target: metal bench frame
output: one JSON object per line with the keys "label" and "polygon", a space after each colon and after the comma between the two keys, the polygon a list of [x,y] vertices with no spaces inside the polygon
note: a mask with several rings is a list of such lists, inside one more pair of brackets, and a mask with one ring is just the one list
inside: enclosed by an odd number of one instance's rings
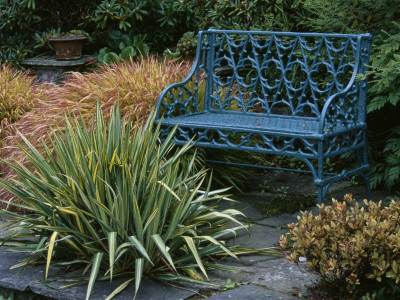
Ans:
{"label": "metal bench frame", "polygon": [[[199,31],[196,57],[190,74],[181,82],[170,85],[161,94],[156,104],[157,112],[156,123],[162,122],[161,139],[165,138],[172,128],[177,125],[177,131],[174,137],[177,144],[183,144],[191,140],[199,147],[240,150],[296,157],[305,162],[314,178],[314,183],[318,188],[318,203],[321,204],[331,184],[355,175],[361,175],[365,181],[368,199],[370,198],[369,167],[367,156],[366,123],[367,73],[372,35],[368,34],[335,34],[247,31],[219,30]],[[358,167],[335,174],[324,172],[325,159],[344,154],[353,151],[358,158]]]}

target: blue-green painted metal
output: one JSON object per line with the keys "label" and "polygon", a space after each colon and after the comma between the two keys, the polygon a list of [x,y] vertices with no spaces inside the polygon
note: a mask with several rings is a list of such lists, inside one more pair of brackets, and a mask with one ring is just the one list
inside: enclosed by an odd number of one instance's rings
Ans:
{"label": "blue-green painted metal", "polygon": [[[370,194],[366,140],[367,69],[372,36],[368,34],[332,34],[217,30],[211,29],[199,33],[196,58],[192,70],[185,80],[168,86],[159,97],[157,104],[157,122],[162,122],[162,139],[177,123],[176,144],[183,144],[192,139],[200,147],[231,149],[297,157],[305,162],[310,169],[319,192],[318,203],[322,202],[328,188],[334,182],[355,175],[361,175],[365,181],[368,199]],[[352,170],[345,170],[339,174],[323,173],[325,159],[354,151],[360,165]]]}

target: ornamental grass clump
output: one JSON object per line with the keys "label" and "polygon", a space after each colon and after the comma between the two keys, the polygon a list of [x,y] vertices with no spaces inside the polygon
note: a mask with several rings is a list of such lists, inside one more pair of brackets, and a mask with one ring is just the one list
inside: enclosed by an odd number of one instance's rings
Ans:
{"label": "ornamental grass clump", "polygon": [[[45,281],[49,278],[52,267],[61,266],[74,270],[81,268],[84,272],[78,282],[87,282],[87,299],[89,299],[95,279],[111,280],[123,275],[127,280],[111,294],[110,298],[133,281],[137,293],[143,276],[163,280],[186,280],[192,282],[203,282],[207,277],[206,267],[212,267],[204,259],[216,255],[228,255],[236,258],[235,252],[238,248],[225,246],[224,238],[232,237],[238,229],[247,228],[234,217],[243,214],[235,209],[218,210],[208,202],[226,199],[220,193],[227,190],[210,191],[209,185],[204,191],[200,189],[208,173],[200,165],[196,155],[188,156],[188,152],[192,147],[189,143],[177,149],[172,141],[173,130],[163,144],[159,142],[159,127],[153,129],[154,115],[152,115],[144,126],[132,127],[132,121],[125,119],[121,120],[119,109],[113,109],[108,125],[98,104],[95,118],[88,127],[82,118],[74,117],[65,118],[65,131],[52,131],[50,143],[55,152],[43,141],[44,154],[41,154],[23,135],[24,146],[20,146],[34,167],[34,172],[19,164],[5,163],[17,173],[17,179],[9,181],[0,178],[0,185],[23,202],[12,204],[33,212],[33,215],[20,215],[8,211],[4,212],[16,218],[11,228],[15,231],[3,240],[3,246],[12,251],[31,252],[31,256],[21,262],[18,266],[41,263],[45,264]],[[227,228],[228,222],[234,223],[236,227]]]}
{"label": "ornamental grass clump", "polygon": [[34,105],[35,99],[40,97],[37,93],[38,89],[35,85],[33,77],[29,76],[26,72],[16,71],[9,66],[4,65],[0,67],[0,137],[2,138],[6,135],[3,131],[8,125],[20,119],[23,114],[31,110]]}
{"label": "ornamental grass clump", "polygon": [[400,280],[400,201],[392,201],[388,207],[381,209],[381,202],[377,203],[370,201],[364,200],[365,207],[359,206],[350,195],[346,195],[343,203],[333,200],[333,204],[326,206],[322,204],[319,208],[319,214],[315,216],[310,212],[304,212],[298,218],[298,222],[289,225],[290,229],[289,233],[281,237],[280,244],[282,248],[289,250],[288,260],[297,263],[301,257],[306,258],[308,269],[320,275],[325,282],[337,287],[336,291],[345,289],[349,294],[356,289],[364,292],[373,287],[379,289],[381,282],[385,284],[388,280],[398,284]]}
{"label": "ornamental grass clump", "polygon": [[[6,144],[1,153],[1,158],[17,161],[24,163],[27,161],[25,154],[18,147],[16,141],[21,141],[17,130],[21,133],[40,151],[44,151],[41,141],[42,137],[46,140],[51,127],[62,131],[64,126],[64,114],[66,110],[73,114],[80,114],[87,123],[96,112],[96,102],[99,101],[107,121],[114,103],[119,102],[122,116],[130,116],[133,122],[139,122],[147,118],[163,89],[170,84],[181,80],[190,72],[190,64],[183,62],[171,61],[167,62],[152,56],[148,56],[144,59],[130,62],[121,63],[110,66],[103,66],[96,72],[83,74],[78,72],[71,73],[63,85],[48,84],[37,91],[38,99],[35,109],[25,115],[13,125],[13,134],[9,134],[5,139]],[[5,166],[3,178],[12,178],[13,174],[11,169]]]}

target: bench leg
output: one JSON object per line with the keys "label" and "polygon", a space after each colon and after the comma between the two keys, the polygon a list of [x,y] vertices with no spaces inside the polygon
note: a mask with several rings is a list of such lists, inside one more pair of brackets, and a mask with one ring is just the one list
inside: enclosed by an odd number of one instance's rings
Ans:
{"label": "bench leg", "polygon": [[321,205],[322,204],[325,197],[325,195],[324,190],[325,190],[323,186],[319,186],[321,187],[318,187],[318,205]]}
{"label": "bench leg", "polygon": [[318,205],[321,205],[324,201],[328,190],[331,185],[331,183],[328,183],[324,185],[317,185],[318,191]]}
{"label": "bench leg", "polygon": [[367,200],[371,200],[371,192],[369,176],[369,167],[367,153],[367,146],[364,146],[362,150],[357,150],[356,152],[358,160],[360,167],[364,167],[367,169],[366,170],[361,172],[360,175],[363,179],[365,183],[366,191],[366,196]]}
{"label": "bench leg", "polygon": [[324,171],[323,170],[324,163],[323,152],[323,142],[319,140],[318,145],[318,163],[316,175],[316,178],[314,178],[314,183],[318,188],[318,204],[321,205],[325,197],[328,187],[327,185],[326,188],[323,184]]}

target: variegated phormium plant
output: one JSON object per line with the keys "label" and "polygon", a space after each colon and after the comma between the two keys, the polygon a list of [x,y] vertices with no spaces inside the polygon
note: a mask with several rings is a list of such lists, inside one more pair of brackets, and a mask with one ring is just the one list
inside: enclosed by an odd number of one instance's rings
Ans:
{"label": "variegated phormium plant", "polygon": [[[189,160],[187,154],[191,144],[175,149],[172,140],[172,133],[164,143],[158,141],[159,128],[153,128],[153,114],[146,124],[132,128],[130,120],[121,120],[118,107],[113,110],[110,121],[107,125],[98,103],[96,117],[87,127],[82,119],[70,116],[65,118],[65,132],[52,130],[51,148],[43,142],[46,151],[43,155],[23,136],[24,146],[20,146],[26,154],[36,171],[31,171],[20,164],[6,163],[18,174],[18,179],[10,182],[0,178],[0,185],[22,200],[22,204],[13,203],[33,212],[33,216],[24,216],[9,212],[4,212],[16,218],[13,224],[14,233],[2,240],[4,245],[15,251],[32,252],[32,256],[17,266],[42,262],[45,266],[45,277],[47,281],[52,266],[66,265],[73,266],[80,265],[91,273],[82,275],[80,282],[88,282],[87,295],[88,300],[96,278],[109,279],[128,275],[125,282],[111,294],[110,298],[133,281],[137,293],[143,276],[165,280],[183,280],[198,282],[207,277],[206,266],[202,258],[222,254],[234,257],[244,249],[225,246],[224,239],[239,229],[246,227],[234,217],[243,213],[232,209],[220,211],[207,203],[211,200],[225,199],[220,194],[227,190],[210,191],[210,188],[199,190],[207,174],[200,166],[195,154]],[[36,237],[31,242],[24,240],[24,245],[7,243],[23,236]],[[235,228],[227,228],[228,222],[237,223]]]}

